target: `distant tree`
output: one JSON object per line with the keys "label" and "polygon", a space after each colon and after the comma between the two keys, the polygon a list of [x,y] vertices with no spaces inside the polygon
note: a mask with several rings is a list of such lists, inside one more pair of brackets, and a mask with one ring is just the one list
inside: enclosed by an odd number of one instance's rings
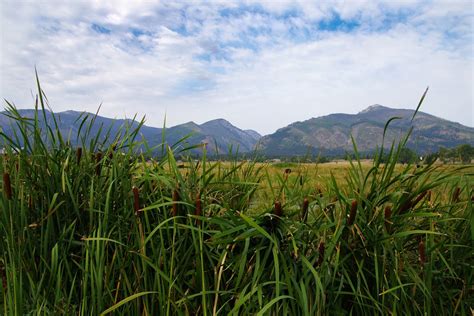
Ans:
{"label": "distant tree", "polygon": [[433,163],[438,159],[439,155],[439,153],[431,153],[427,155],[426,155],[424,159],[424,162],[429,165]]}
{"label": "distant tree", "polygon": [[438,153],[439,157],[443,163],[446,163],[448,158],[448,154],[449,150],[448,149],[444,147],[440,147]]}
{"label": "distant tree", "polygon": [[461,161],[461,162],[466,163],[470,163],[470,162],[474,155],[474,147],[473,147],[468,144],[464,144],[457,147],[456,148],[457,155]]}
{"label": "distant tree", "polygon": [[408,148],[402,148],[399,155],[398,162],[406,164],[407,163],[411,163],[416,161],[417,157],[416,153],[412,150]]}

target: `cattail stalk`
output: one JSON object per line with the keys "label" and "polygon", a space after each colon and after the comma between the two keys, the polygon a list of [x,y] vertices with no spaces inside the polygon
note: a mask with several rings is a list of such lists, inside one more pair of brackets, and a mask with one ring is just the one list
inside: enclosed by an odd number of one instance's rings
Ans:
{"label": "cattail stalk", "polygon": [[301,217],[303,222],[306,223],[308,215],[309,203],[309,201],[306,197],[303,202],[302,209],[302,215]]}
{"label": "cattail stalk", "polygon": [[76,150],[76,160],[77,164],[79,164],[82,156],[82,147],[78,147]]}
{"label": "cattail stalk", "polygon": [[317,262],[317,266],[319,266],[323,263],[324,259],[325,249],[325,245],[323,241],[321,241],[318,247],[318,250],[319,254]]}
{"label": "cattail stalk", "polygon": [[421,239],[418,246],[419,253],[419,257],[420,263],[422,266],[426,263],[426,252],[425,245],[423,239]]}
{"label": "cattail stalk", "polygon": [[172,216],[175,217],[178,215],[179,207],[178,203],[177,203],[179,200],[179,193],[177,189],[176,188],[173,192],[172,198],[173,202],[172,207]]}
{"label": "cattail stalk", "polygon": [[101,172],[101,166],[102,154],[101,152],[97,152],[96,155],[96,167],[95,171],[97,176],[99,176]]}
{"label": "cattail stalk", "polygon": [[274,215],[278,216],[276,217],[281,217],[282,215],[282,209],[281,202],[279,201],[275,201],[274,206]]}
{"label": "cattail stalk", "polygon": [[134,202],[134,209],[135,215],[137,215],[138,216],[140,211],[139,194],[139,190],[135,185],[132,189]]}
{"label": "cattail stalk", "polygon": [[347,221],[347,225],[350,226],[354,223],[357,212],[357,208],[358,204],[357,200],[354,200],[351,205],[351,207],[349,217]]}
{"label": "cattail stalk", "polygon": [[416,206],[428,193],[428,191],[425,191],[421,193],[414,201],[411,206],[412,207]]}
{"label": "cattail stalk", "polygon": [[[197,216],[201,216],[202,212],[202,208],[201,197],[199,193],[196,195],[195,206],[195,215]],[[201,221],[198,219],[196,219],[196,224],[199,225],[200,225]]]}
{"label": "cattail stalk", "polygon": [[461,189],[460,187],[456,187],[454,191],[453,192],[452,198],[452,202],[455,203],[459,202],[460,192],[461,194]]}
{"label": "cattail stalk", "polygon": [[4,191],[7,199],[10,200],[12,199],[12,191],[10,177],[9,173],[5,172],[3,175],[3,179]]}

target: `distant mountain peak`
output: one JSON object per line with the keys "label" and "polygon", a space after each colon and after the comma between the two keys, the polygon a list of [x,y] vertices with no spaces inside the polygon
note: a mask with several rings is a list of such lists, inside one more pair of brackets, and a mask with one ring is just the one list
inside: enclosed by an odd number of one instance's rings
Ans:
{"label": "distant mountain peak", "polygon": [[390,109],[391,108],[378,104],[374,104],[372,105],[371,105],[365,109],[359,112],[360,113],[368,113],[373,111],[382,110]]}

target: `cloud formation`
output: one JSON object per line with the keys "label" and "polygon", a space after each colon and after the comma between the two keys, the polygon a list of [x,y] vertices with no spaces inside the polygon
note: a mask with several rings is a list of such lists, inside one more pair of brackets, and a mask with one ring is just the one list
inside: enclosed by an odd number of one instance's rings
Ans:
{"label": "cloud formation", "polygon": [[470,1],[325,1],[319,4],[303,1],[194,2],[106,1],[84,0],[66,4],[56,1],[22,2],[6,0],[0,4],[1,31],[0,50],[0,96],[15,103],[20,109],[33,106],[34,70],[36,65],[44,89],[54,111],[73,109],[94,112],[102,102],[102,115],[116,117],[147,115],[147,125],[161,126],[166,112],[168,125],[172,125],[192,120],[200,123],[220,116],[240,127],[267,133],[292,122],[335,112],[355,113],[374,103],[395,107],[414,108],[425,87],[431,86],[423,111],[470,126],[474,125],[473,100],[472,5]]}

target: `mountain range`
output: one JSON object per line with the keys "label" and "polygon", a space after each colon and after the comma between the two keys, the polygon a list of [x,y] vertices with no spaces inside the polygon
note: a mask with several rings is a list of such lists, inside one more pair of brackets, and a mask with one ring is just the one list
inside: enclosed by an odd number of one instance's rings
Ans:
{"label": "mountain range", "polygon": [[[150,146],[162,144],[163,134],[166,143],[173,145],[188,135],[186,143],[190,145],[206,143],[209,152],[227,153],[231,147],[234,152],[247,153],[256,150],[267,157],[306,155],[310,154],[337,155],[353,151],[352,136],[360,152],[370,152],[381,146],[383,133],[386,122],[391,118],[398,117],[389,124],[383,146],[387,147],[398,140],[413,126],[413,130],[407,145],[421,154],[436,151],[441,147],[448,148],[467,143],[474,146],[474,128],[439,118],[423,112],[418,112],[412,121],[414,110],[390,108],[380,105],[373,105],[356,114],[332,114],[294,123],[279,129],[275,133],[264,136],[253,130],[243,130],[222,119],[215,119],[199,125],[193,122],[189,122],[164,129],[143,125],[140,130],[141,137],[145,138]],[[71,143],[75,145],[76,136],[80,128],[85,112],[66,111],[57,113],[58,127],[63,135],[71,135]],[[116,134],[123,125],[135,127],[139,124],[133,120],[112,119],[97,115],[89,135],[95,135],[100,129],[105,130],[110,129],[111,135]],[[13,135],[15,127],[6,112],[0,112],[0,127],[6,135]],[[34,117],[34,110],[17,110],[22,117],[30,118]],[[51,112],[45,111],[46,120],[51,124],[53,118]],[[44,126],[44,120],[40,114],[40,126]],[[95,116],[89,113],[88,120]]]}
{"label": "mountain range", "polygon": [[397,142],[413,126],[413,131],[406,146],[420,153],[435,152],[441,147],[454,147],[461,144],[466,144],[474,145],[474,128],[461,125],[420,111],[413,117],[415,111],[406,109],[396,109],[375,104],[356,114],[332,114],[311,119],[301,122],[296,122],[278,130],[274,133],[263,137],[259,143],[261,150],[269,156],[300,155],[321,153],[327,155],[340,154],[349,151],[353,151],[352,136],[357,144],[358,152],[370,152],[381,146],[385,124],[392,118],[397,117],[388,126],[383,146],[388,148],[393,141]]}

